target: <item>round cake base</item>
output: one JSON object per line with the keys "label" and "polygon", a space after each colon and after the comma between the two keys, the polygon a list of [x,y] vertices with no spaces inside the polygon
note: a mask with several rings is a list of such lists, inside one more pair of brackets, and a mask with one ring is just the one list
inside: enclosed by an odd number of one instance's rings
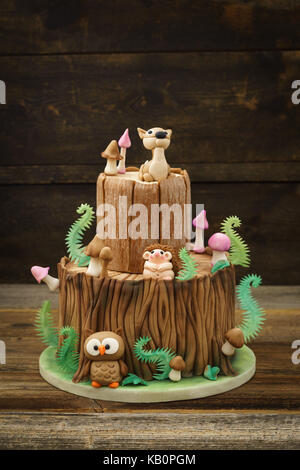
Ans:
{"label": "round cake base", "polygon": [[49,347],[41,354],[39,362],[40,374],[50,384],[62,390],[76,395],[94,399],[132,403],[148,403],[163,402],[196,399],[223,393],[238,387],[250,380],[255,373],[256,360],[253,352],[247,346],[243,346],[241,349],[237,350],[232,361],[232,365],[237,374],[236,376],[219,376],[215,382],[202,377],[183,378],[180,382],[171,382],[170,380],[158,381],[154,380],[149,382],[149,385],[131,385],[121,386],[116,389],[111,389],[107,387],[102,387],[99,389],[93,388],[89,382],[84,382],[76,384],[72,382],[72,376],[69,376],[60,369],[55,359],[55,348]]}

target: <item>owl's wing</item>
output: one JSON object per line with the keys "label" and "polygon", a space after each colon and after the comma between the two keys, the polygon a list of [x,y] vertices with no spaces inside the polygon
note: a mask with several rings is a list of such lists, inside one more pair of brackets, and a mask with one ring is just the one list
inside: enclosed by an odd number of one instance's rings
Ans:
{"label": "owl's wing", "polygon": [[128,372],[128,368],[125,362],[121,359],[118,361],[119,363],[121,375],[124,377],[127,376]]}

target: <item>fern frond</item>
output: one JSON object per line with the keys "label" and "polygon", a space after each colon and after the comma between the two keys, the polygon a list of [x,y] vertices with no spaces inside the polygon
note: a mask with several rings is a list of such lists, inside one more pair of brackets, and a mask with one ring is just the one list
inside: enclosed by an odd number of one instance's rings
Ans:
{"label": "fern frond", "polygon": [[84,232],[90,227],[95,215],[93,208],[87,204],[81,204],[77,209],[77,213],[81,215],[81,217],[73,223],[67,233],[65,240],[67,248],[68,255],[71,260],[80,266],[85,266],[89,265],[90,257],[83,254],[84,247],[82,245],[82,240]]}
{"label": "fern frond", "polygon": [[58,345],[58,333],[56,329],[53,324],[53,319],[50,311],[51,309],[51,305],[50,301],[45,301],[42,306],[38,311],[35,320],[34,326],[37,331],[37,335],[41,338],[42,342],[48,345],[48,346],[52,346],[57,347]]}
{"label": "fern frond", "polygon": [[243,310],[243,319],[241,323],[238,327],[243,331],[245,342],[249,342],[250,340],[255,338],[260,332],[265,321],[265,311],[261,308],[256,300],[252,295],[251,290],[251,286],[256,287],[260,285],[262,281],[261,277],[255,274],[251,274],[246,276],[241,280],[239,285],[236,290],[237,292],[237,297]]}
{"label": "fern frond", "polygon": [[144,346],[150,342],[152,338],[146,337],[141,337],[135,342],[133,350],[134,350],[134,353],[139,360],[146,363],[156,363],[156,372],[158,373],[153,374],[153,379],[161,380],[167,379],[171,369],[169,365],[170,360],[175,356],[174,352],[167,348],[159,348],[155,350],[144,350]]}
{"label": "fern frond", "polygon": [[179,271],[177,277],[176,275],[176,279],[183,281],[189,280],[195,277],[197,273],[197,263],[195,259],[191,257],[185,247],[184,247],[179,250],[179,256],[181,260],[182,266],[181,270]]}
{"label": "fern frond", "polygon": [[78,335],[74,329],[74,328],[69,326],[65,326],[60,329],[59,334],[65,337],[62,342],[62,343],[57,352],[57,361],[61,368],[67,373],[74,374],[78,368],[79,362],[79,354],[76,350],[76,346],[78,342]]}
{"label": "fern frond", "polygon": [[230,239],[231,245],[229,252],[229,257],[232,264],[236,265],[240,265],[244,267],[249,267],[250,263],[250,251],[248,246],[242,238],[233,228],[234,227],[238,228],[241,224],[241,220],[236,216],[230,216],[223,221],[221,225],[221,231],[227,235]]}

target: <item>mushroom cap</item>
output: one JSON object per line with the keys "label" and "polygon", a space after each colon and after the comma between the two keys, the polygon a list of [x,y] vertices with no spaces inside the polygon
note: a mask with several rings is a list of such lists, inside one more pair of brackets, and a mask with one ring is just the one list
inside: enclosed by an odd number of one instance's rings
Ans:
{"label": "mushroom cap", "polygon": [[181,356],[175,356],[170,360],[169,365],[172,369],[180,371],[183,371],[185,367],[185,362]]}
{"label": "mushroom cap", "polygon": [[231,245],[230,238],[226,235],[222,233],[215,233],[210,237],[208,241],[208,245],[211,249],[215,251],[219,251],[223,252],[224,251],[228,251]]}
{"label": "mushroom cap", "polygon": [[131,141],[129,136],[129,132],[128,127],[120,138],[118,142],[119,147],[122,148],[127,148],[131,147]]}
{"label": "mushroom cap", "polygon": [[228,342],[233,346],[236,348],[240,348],[243,346],[244,342],[244,335],[241,329],[236,327],[226,332],[225,337]]}
{"label": "mushroom cap", "polygon": [[102,248],[99,257],[100,259],[110,261],[114,258],[113,257],[112,251],[110,247],[109,247],[106,246]]}
{"label": "mushroom cap", "polygon": [[104,240],[100,239],[96,234],[95,237],[93,239],[87,246],[84,250],[84,254],[93,258],[98,258],[100,253],[104,246]]}
{"label": "mushroom cap", "polygon": [[33,276],[39,284],[46,276],[47,276],[50,268],[48,267],[33,266],[31,269],[31,272]]}
{"label": "mushroom cap", "polygon": [[209,225],[206,216],[206,210],[202,210],[193,220],[193,226],[197,228],[203,229],[208,229]]}
{"label": "mushroom cap", "polygon": [[118,160],[122,160],[124,158],[120,155],[118,145],[116,140],[112,140],[106,148],[101,154],[102,157],[108,159]]}

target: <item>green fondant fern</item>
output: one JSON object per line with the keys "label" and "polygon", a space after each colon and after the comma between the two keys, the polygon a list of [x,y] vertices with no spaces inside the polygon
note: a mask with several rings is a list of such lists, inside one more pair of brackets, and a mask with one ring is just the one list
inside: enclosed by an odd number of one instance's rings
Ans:
{"label": "green fondant fern", "polygon": [[53,325],[53,319],[50,311],[51,307],[50,301],[45,301],[40,309],[38,310],[34,325],[37,331],[38,336],[41,337],[42,342],[49,346],[58,347],[58,334],[57,330]]}
{"label": "green fondant fern", "polygon": [[65,337],[62,342],[62,343],[57,352],[57,362],[65,372],[70,373],[75,373],[78,368],[79,362],[79,354],[76,350],[76,345],[78,341],[78,336],[74,328],[69,326],[65,326],[60,329],[59,334]]}
{"label": "green fondant fern", "polygon": [[262,281],[261,277],[255,274],[251,274],[242,278],[239,285],[236,290],[238,299],[243,310],[243,319],[241,323],[238,327],[243,331],[245,342],[248,342],[258,336],[261,330],[263,324],[265,320],[265,312],[258,304],[258,303],[252,295],[251,290],[251,286],[256,287],[260,285]]}
{"label": "green fondant fern", "polygon": [[86,229],[90,227],[95,215],[93,208],[87,204],[81,204],[77,209],[77,213],[81,215],[72,225],[69,230],[66,236],[66,242],[68,254],[71,260],[78,264],[80,266],[88,266],[90,259],[90,257],[83,254],[82,238],[84,233]]}
{"label": "green fondant fern", "polygon": [[135,342],[134,347],[134,352],[138,360],[140,360],[146,363],[156,363],[156,374],[153,374],[153,379],[160,380],[167,379],[171,369],[169,365],[170,360],[176,355],[170,349],[164,348],[160,348],[153,350],[144,350],[144,346],[150,342],[152,338],[146,337],[141,337]]}
{"label": "green fondant fern", "polygon": [[245,242],[242,238],[233,228],[234,227],[238,228],[241,224],[241,220],[236,216],[230,216],[223,221],[221,225],[221,231],[227,235],[230,239],[231,243],[231,247],[229,251],[230,259],[231,263],[235,265],[240,265],[247,268],[250,264],[250,252],[249,248]]}
{"label": "green fondant fern", "polygon": [[196,260],[192,258],[186,249],[187,248],[181,248],[179,251],[179,256],[181,260],[182,264],[182,268],[179,272],[176,278],[182,281],[186,281],[191,279],[195,277],[197,273],[197,264]]}

